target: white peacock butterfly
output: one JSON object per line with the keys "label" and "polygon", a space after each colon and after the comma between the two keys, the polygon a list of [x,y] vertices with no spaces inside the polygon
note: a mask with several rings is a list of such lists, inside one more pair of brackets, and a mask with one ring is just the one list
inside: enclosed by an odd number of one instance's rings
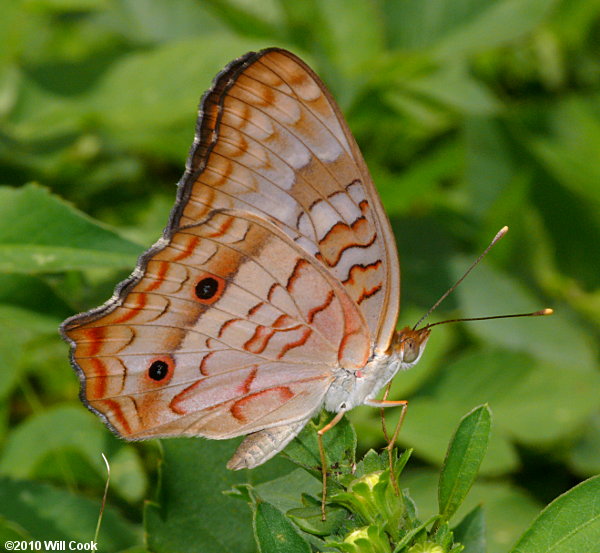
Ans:
{"label": "white peacock butterfly", "polygon": [[409,369],[421,359],[431,328],[395,330],[399,309],[400,272],[394,237],[360,151],[335,101],[316,74],[293,53],[273,48],[243,56],[224,68],[202,99],[196,135],[164,236],[142,256],[131,276],[118,285],[113,296],[103,306],[67,319],[61,326],[62,336],[71,344],[71,361],[81,380],[81,400],[118,435],[129,440],[178,436],[200,436],[217,439],[246,436],[227,466],[231,469],[251,468],[262,464],[284,448],[322,407],[338,414],[318,435],[336,423],[345,412],[362,403],[378,407],[407,403],[376,400],[377,395],[399,370]]}

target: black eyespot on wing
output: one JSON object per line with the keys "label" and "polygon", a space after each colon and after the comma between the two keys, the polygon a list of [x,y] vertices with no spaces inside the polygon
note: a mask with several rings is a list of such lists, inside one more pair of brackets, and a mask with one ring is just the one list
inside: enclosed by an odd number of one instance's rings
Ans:
{"label": "black eyespot on wing", "polygon": [[156,381],[160,381],[167,377],[169,371],[169,367],[168,363],[162,360],[155,360],[150,366],[148,370],[148,375],[152,380]]}
{"label": "black eyespot on wing", "polygon": [[208,275],[204,274],[198,279],[192,290],[192,295],[196,300],[205,305],[211,305],[220,299],[226,287],[226,280],[216,275]]}
{"label": "black eyespot on wing", "polygon": [[215,296],[219,289],[219,285],[218,281],[214,278],[210,277],[206,277],[199,281],[196,285],[195,289],[195,293],[198,299],[205,300],[209,300]]}

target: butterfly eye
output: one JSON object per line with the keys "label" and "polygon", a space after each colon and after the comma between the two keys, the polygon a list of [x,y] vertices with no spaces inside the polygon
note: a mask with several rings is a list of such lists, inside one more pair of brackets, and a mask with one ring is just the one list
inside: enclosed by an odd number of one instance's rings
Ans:
{"label": "butterfly eye", "polygon": [[405,363],[413,363],[418,358],[419,352],[419,348],[416,342],[412,339],[408,338],[403,342],[403,346],[402,353],[403,353],[402,360]]}
{"label": "butterfly eye", "polygon": [[168,374],[169,370],[169,365],[165,361],[161,360],[155,360],[150,366],[148,371],[148,375],[152,380],[159,381],[163,380]]}

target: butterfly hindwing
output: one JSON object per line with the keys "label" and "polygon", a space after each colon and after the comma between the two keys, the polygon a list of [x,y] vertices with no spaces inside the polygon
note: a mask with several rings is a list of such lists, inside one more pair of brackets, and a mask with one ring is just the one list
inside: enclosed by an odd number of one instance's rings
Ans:
{"label": "butterfly hindwing", "polygon": [[186,434],[223,438],[243,434],[280,423],[292,422],[311,414],[321,403],[337,367],[358,368],[367,362],[371,340],[361,313],[348,298],[344,288],[327,274],[316,260],[306,259],[298,246],[272,224],[247,213],[220,210],[209,215],[204,222],[179,229],[166,244],[143,262],[143,277],[127,287],[127,295],[115,299],[101,311],[76,317],[66,322],[63,330],[74,344],[73,361],[82,370],[84,393],[91,407],[104,415],[119,434],[131,438]]}

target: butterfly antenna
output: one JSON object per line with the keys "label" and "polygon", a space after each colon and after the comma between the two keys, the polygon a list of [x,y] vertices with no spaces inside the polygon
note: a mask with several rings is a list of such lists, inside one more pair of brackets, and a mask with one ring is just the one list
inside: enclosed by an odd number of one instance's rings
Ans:
{"label": "butterfly antenna", "polygon": [[438,322],[431,324],[426,325],[428,329],[438,325],[457,322],[482,321],[484,320],[501,319],[524,317],[546,316],[554,314],[554,310],[550,308],[546,308],[541,310],[529,313],[524,313],[503,315],[468,318],[463,318],[447,320]]}
{"label": "butterfly antenna", "polygon": [[[445,300],[447,296],[453,292],[467,276],[480,262],[494,245],[508,232],[509,228],[508,226],[504,226],[495,236],[488,246],[470,266],[466,271],[451,288],[448,289],[414,326],[412,330],[416,330],[419,325]],[[433,326],[432,324],[427,326]]]}

